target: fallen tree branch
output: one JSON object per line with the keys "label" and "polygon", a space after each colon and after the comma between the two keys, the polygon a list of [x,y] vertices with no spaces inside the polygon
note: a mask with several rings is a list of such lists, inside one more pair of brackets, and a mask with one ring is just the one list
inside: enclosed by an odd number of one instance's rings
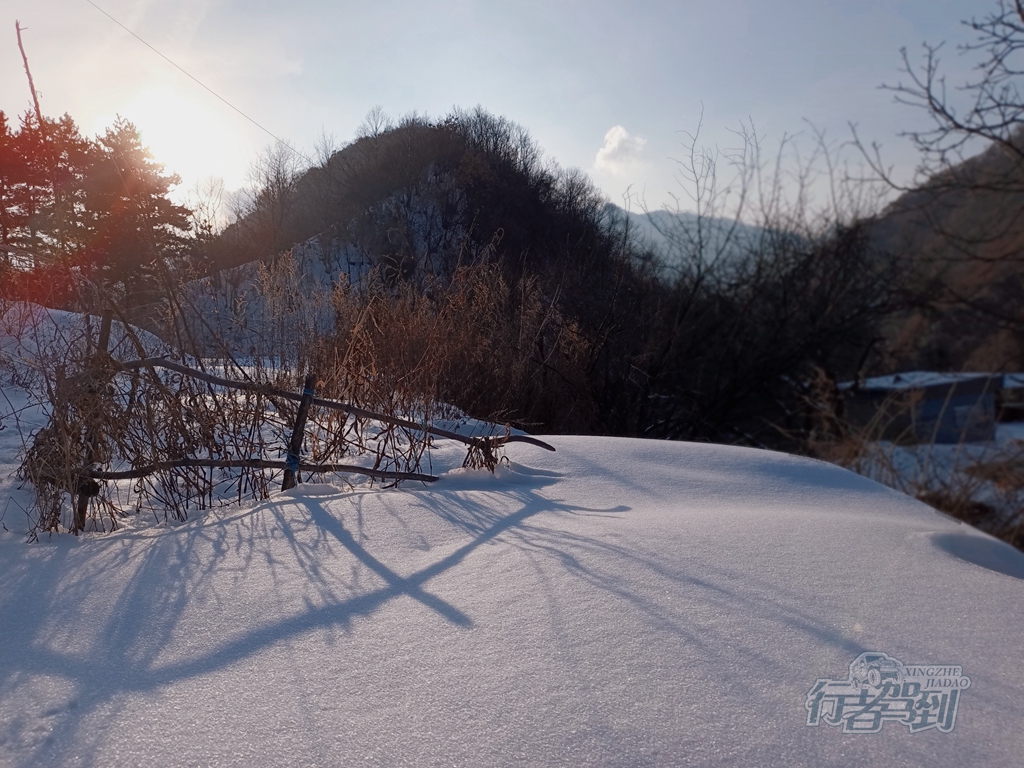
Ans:
{"label": "fallen tree branch", "polygon": [[[80,472],[80,477],[95,480],[120,480],[137,479],[165,470],[179,468],[240,468],[263,469],[287,469],[287,461],[256,459],[219,460],[186,458],[182,459],[154,463],[143,467],[121,471],[109,471],[91,470]],[[340,472],[363,475],[377,479],[409,480],[427,482],[436,482],[439,478],[433,475],[376,469],[356,465],[340,464],[319,464],[299,463],[299,471],[314,473]],[[49,478],[56,482],[58,478]]]}

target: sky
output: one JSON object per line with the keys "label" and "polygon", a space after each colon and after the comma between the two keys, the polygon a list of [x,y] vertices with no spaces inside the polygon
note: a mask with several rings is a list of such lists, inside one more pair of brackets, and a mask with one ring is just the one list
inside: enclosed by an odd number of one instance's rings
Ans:
{"label": "sky", "polygon": [[[157,160],[182,177],[178,199],[207,177],[221,178],[228,190],[241,188],[256,156],[280,138],[310,157],[325,136],[339,147],[352,140],[368,112],[377,105],[394,118],[413,113],[440,119],[454,108],[480,107],[524,125],[553,162],[586,171],[610,200],[622,204],[627,194],[655,210],[681,196],[682,208],[691,208],[677,176],[689,136],[700,127],[698,145],[714,149],[737,147],[736,130],[751,123],[768,151],[789,135],[809,143],[814,127],[838,146],[849,139],[852,122],[866,140],[882,144],[885,161],[906,177],[917,158],[902,132],[926,125],[924,113],[895,103],[893,95],[879,86],[900,81],[900,48],[907,47],[916,61],[921,43],[947,41],[944,63],[951,82],[961,82],[968,66],[954,46],[967,38],[961,21],[971,13],[985,14],[996,4],[925,0],[641,0],[629,3],[593,0],[306,1],[282,3],[259,0],[43,0],[0,0],[0,110],[22,115],[32,104],[14,28],[18,20],[44,115],[70,114],[87,136],[100,133],[120,115],[136,123]],[[168,58],[162,57],[111,19],[104,12]]]}

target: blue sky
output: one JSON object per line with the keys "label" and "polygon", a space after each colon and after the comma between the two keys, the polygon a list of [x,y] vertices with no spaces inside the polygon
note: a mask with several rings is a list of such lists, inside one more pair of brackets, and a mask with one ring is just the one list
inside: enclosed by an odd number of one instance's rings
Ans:
{"label": "blue sky", "polygon": [[[699,0],[612,2],[605,0],[393,2],[268,2],[264,0],[94,0],[99,6],[278,137],[311,154],[321,134],[349,142],[369,110],[378,104],[392,117],[414,112],[440,118],[454,107],[480,106],[524,125],[554,161],[586,170],[612,201],[620,202],[627,187],[644,195],[651,208],[663,205],[677,189],[673,174],[684,132],[696,129],[703,109],[702,143],[730,147],[741,121],[752,121],[769,148],[785,135],[807,131],[807,119],[838,142],[849,138],[848,122],[856,122],[864,136],[883,145],[886,159],[908,174],[916,157],[899,132],[925,125],[925,115],[899,104],[878,86],[900,80],[900,47],[916,52],[923,41],[949,41],[945,60],[951,81],[961,81],[967,64],[953,47],[966,38],[960,22],[970,14],[986,14],[995,4],[921,0]],[[229,189],[243,185],[248,164],[272,139],[125,32],[85,0],[0,0],[0,109],[18,115],[31,105],[16,41],[14,23],[19,19],[43,110],[51,116],[69,112],[87,134],[99,133],[118,113],[136,122],[157,157],[184,177],[183,191],[204,176],[222,177]]]}

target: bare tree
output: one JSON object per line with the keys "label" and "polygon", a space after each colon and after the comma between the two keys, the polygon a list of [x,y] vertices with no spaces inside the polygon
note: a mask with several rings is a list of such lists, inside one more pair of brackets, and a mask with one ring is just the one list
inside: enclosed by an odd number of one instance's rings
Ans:
{"label": "bare tree", "polygon": [[971,74],[959,86],[948,83],[942,63],[943,44],[923,44],[923,58],[917,62],[903,49],[903,80],[886,87],[900,103],[921,109],[930,121],[928,127],[903,133],[919,152],[919,163],[911,182],[899,182],[883,160],[878,144],[867,145],[854,133],[854,139],[876,176],[901,195],[875,227],[875,238],[904,259],[906,330],[917,324],[906,350],[893,353],[900,364],[933,367],[1019,367],[1024,359],[1024,321],[1017,309],[1024,298],[1024,135],[1024,1],[998,0],[989,15],[963,22],[970,40],[958,48],[960,55],[972,60]]}
{"label": "bare tree", "polygon": [[238,221],[245,223],[245,239],[252,250],[252,254],[258,257],[272,256],[286,249],[291,243],[286,231],[295,201],[293,193],[300,173],[300,163],[298,155],[283,142],[267,148],[249,168],[249,186],[233,214]]}
{"label": "bare tree", "polygon": [[[1019,88],[1024,72],[1024,3],[1020,0],[998,0],[996,10],[984,17],[963,22],[971,31],[973,39],[959,48],[962,55],[980,55],[974,67],[975,77],[951,91],[940,69],[942,44],[924,44],[924,61],[915,68],[906,49],[901,51],[908,81],[885,87],[895,93],[898,102],[925,110],[932,122],[931,128],[906,133],[921,153],[920,182],[960,165],[980,148],[979,142],[996,144],[1013,162],[1010,167],[1019,172],[1024,156],[1021,128],[1024,123],[1024,95]],[[1004,178],[985,180],[988,186],[999,190],[998,185],[1012,179],[1016,189],[1022,185],[1019,176],[1008,171]]]}
{"label": "bare tree", "polygon": [[[642,354],[634,354],[631,378],[636,432],[648,436],[796,447],[785,440],[799,428],[801,386],[814,367],[827,370],[832,377],[853,377],[874,346],[880,322],[888,310],[893,273],[891,260],[871,247],[862,220],[872,200],[843,174],[843,158],[818,130],[810,154],[803,152],[806,142],[783,136],[775,152],[768,153],[752,127],[740,126],[735,149],[723,150],[700,146],[699,128],[686,134],[676,173],[681,191],[674,208],[646,216],[661,236],[666,267],[647,304],[655,308],[644,327]],[[828,194],[818,201],[811,186],[824,181]]]}
{"label": "bare tree", "polygon": [[385,112],[381,105],[375,105],[367,114],[367,116],[357,129],[356,134],[356,138],[375,138],[389,131],[394,128],[394,124],[392,120]]}

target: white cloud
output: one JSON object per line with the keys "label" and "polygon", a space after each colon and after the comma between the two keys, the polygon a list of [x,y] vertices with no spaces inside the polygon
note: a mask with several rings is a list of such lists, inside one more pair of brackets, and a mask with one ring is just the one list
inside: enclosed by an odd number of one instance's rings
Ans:
{"label": "white cloud", "polygon": [[638,162],[646,140],[637,136],[631,136],[627,130],[621,125],[617,125],[609,129],[605,136],[604,145],[598,150],[595,160],[597,170],[619,175]]}

